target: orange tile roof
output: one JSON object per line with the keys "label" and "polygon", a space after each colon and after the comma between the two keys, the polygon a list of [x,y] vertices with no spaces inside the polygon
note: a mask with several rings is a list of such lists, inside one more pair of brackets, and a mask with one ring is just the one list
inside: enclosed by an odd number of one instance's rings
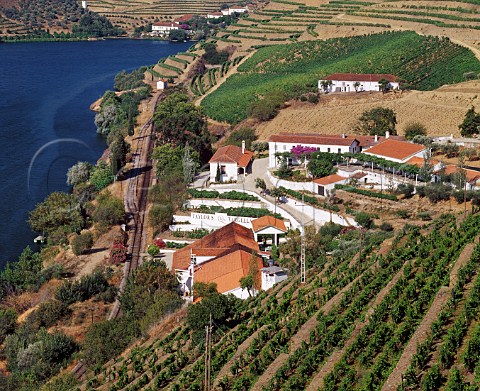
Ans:
{"label": "orange tile roof", "polygon": [[366,155],[367,154],[377,155],[381,157],[390,158],[401,160],[405,160],[422,151],[426,148],[422,145],[396,140],[388,139],[383,142],[372,147],[365,151]]}
{"label": "orange tile roof", "polygon": [[[469,169],[462,169],[465,171],[468,182],[475,182],[480,179],[480,172],[478,171],[473,170]],[[450,175],[454,173],[458,172],[461,170],[458,166],[454,165],[448,165],[446,166],[445,167],[445,175]]]}
{"label": "orange tile roof", "polygon": [[328,176],[312,180],[314,181],[312,182],[322,185],[327,185],[340,182],[345,180],[348,179],[344,177],[337,174],[333,174]]}
{"label": "orange tile roof", "polygon": [[424,159],[420,157],[415,156],[406,161],[406,164],[418,166],[416,167],[423,167],[424,165],[425,160]]}
{"label": "orange tile roof", "polygon": [[190,263],[190,257],[191,253],[198,255],[203,254],[207,255],[218,256],[222,254],[218,249],[224,249],[223,253],[227,253],[236,245],[241,246],[252,251],[259,251],[258,243],[254,239],[252,230],[234,222],[233,222],[213,232],[183,248],[178,250],[173,254],[172,269],[186,270]]}
{"label": "orange tile roof", "polygon": [[377,82],[383,79],[385,79],[391,82],[395,82],[398,80],[397,77],[391,74],[366,74],[344,73],[335,73],[326,77],[322,80],[327,80],[350,81],[362,81],[369,82],[373,81]]}
{"label": "orange tile roof", "polygon": [[[248,275],[252,254],[246,251],[240,250],[236,251],[203,263],[196,268],[194,278],[195,282],[216,283],[218,292],[224,293],[240,287],[240,279]],[[255,261],[259,269],[263,267],[263,262],[260,257],[254,256]],[[255,278],[260,279],[260,273]]]}
{"label": "orange tile roof", "polygon": [[255,232],[257,232],[267,227],[274,227],[284,232],[288,231],[287,230],[284,221],[276,218],[272,216],[264,216],[262,217],[251,221],[253,230]]}
{"label": "orange tile roof", "polygon": [[208,163],[216,162],[223,163],[237,163],[238,166],[242,167],[246,167],[249,163],[253,157],[253,152],[246,150],[242,154],[242,148],[237,146],[232,145],[228,145],[220,148],[217,150]]}
{"label": "orange tile roof", "polygon": [[195,16],[197,16],[194,14],[185,14],[175,19],[174,21],[178,23],[189,21],[191,19]]}

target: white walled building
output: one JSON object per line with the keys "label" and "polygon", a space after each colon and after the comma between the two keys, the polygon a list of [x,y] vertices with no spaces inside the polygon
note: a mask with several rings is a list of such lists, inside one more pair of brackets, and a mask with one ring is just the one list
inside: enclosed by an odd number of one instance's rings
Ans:
{"label": "white walled building", "polygon": [[209,12],[207,15],[207,19],[218,19],[224,16],[225,15],[221,12]]}
{"label": "white walled building", "polygon": [[[238,181],[238,175],[245,175],[251,171],[251,164],[253,157],[253,153],[245,149],[245,142],[242,142],[242,147],[235,146],[231,145],[219,148],[212,157],[209,162],[210,166],[210,182],[221,182]],[[219,172],[221,178],[217,178]]]}
{"label": "white walled building", "polygon": [[334,188],[336,184],[346,184],[349,179],[348,177],[344,177],[337,174],[333,174],[328,176],[320,178],[313,180],[314,185],[316,194],[323,196],[328,196],[328,192],[331,192]]}
{"label": "white walled building", "polygon": [[180,28],[179,25],[169,22],[157,22],[152,24],[152,33],[154,33],[160,35],[167,35],[173,30],[177,30]]}
{"label": "white walled building", "polygon": [[83,9],[87,9],[88,5],[87,0],[82,0],[81,3],[81,5]]}
{"label": "white walled building", "polygon": [[282,268],[278,266],[270,266],[265,268],[260,269],[261,273],[262,283],[262,290],[267,290],[271,288],[276,284],[282,282],[288,278],[286,271]]}
{"label": "white walled building", "polygon": [[[272,168],[277,167],[279,162],[276,156],[277,153],[287,152],[291,152],[292,148],[300,145],[304,147],[310,147],[317,148],[319,152],[338,153],[360,153],[362,149],[360,142],[355,135],[353,136],[344,134],[335,136],[335,135],[301,134],[279,133],[279,134],[271,136],[268,142],[269,146],[269,167]],[[299,164],[296,158],[294,157],[289,159],[289,164]]]}
{"label": "white walled building", "polygon": [[331,81],[332,83],[328,88],[328,92],[341,92],[382,91],[378,81],[384,79],[389,82],[388,89],[399,89],[399,83],[396,76],[389,74],[364,74],[342,73],[336,73],[328,76],[324,79],[318,81],[318,88],[320,91],[324,91],[323,84],[324,81]]}
{"label": "white walled building", "polygon": [[425,146],[408,142],[390,139],[388,139],[364,151],[363,153],[399,163],[405,163],[414,157],[423,158],[426,151]]}
{"label": "white walled building", "polygon": [[157,90],[164,90],[168,88],[168,84],[167,80],[163,79],[158,81],[157,82]]}
{"label": "white walled building", "polygon": [[233,6],[227,9],[220,10],[222,11],[220,12],[224,15],[222,16],[227,16],[231,15],[235,13],[242,14],[249,11],[247,7],[239,6],[239,5],[237,6]]}

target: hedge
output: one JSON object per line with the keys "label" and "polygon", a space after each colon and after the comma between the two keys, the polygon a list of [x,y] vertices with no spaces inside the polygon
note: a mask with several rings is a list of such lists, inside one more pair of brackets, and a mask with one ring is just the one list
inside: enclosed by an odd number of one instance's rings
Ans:
{"label": "hedge", "polygon": [[339,184],[335,185],[336,190],[337,189],[344,190],[348,192],[354,193],[376,198],[392,200],[392,201],[396,201],[398,200],[397,196],[389,194],[382,193],[361,189],[346,185],[340,185]]}

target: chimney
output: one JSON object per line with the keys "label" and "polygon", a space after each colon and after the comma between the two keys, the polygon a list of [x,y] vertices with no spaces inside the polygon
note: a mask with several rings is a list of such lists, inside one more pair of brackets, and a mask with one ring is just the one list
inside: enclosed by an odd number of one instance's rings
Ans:
{"label": "chimney", "polygon": [[377,142],[378,142],[378,136],[379,135],[375,134],[374,141]]}
{"label": "chimney", "polygon": [[390,132],[388,131],[386,131],[385,136],[385,137],[387,140],[390,136]]}
{"label": "chimney", "polygon": [[242,140],[242,154],[246,153],[245,152],[245,140]]}
{"label": "chimney", "polygon": [[346,138],[346,134],[344,133],[342,133],[342,138],[345,139]]}

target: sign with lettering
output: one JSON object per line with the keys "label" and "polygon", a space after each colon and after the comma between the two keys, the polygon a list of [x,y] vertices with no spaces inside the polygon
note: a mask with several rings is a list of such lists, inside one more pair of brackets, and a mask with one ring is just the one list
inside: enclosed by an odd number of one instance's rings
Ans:
{"label": "sign with lettering", "polygon": [[201,223],[201,222],[205,222],[205,225],[222,227],[232,222],[236,222],[243,225],[249,225],[254,218],[238,216],[229,216],[225,213],[214,213],[216,214],[199,213],[191,212],[190,222],[197,225]]}

